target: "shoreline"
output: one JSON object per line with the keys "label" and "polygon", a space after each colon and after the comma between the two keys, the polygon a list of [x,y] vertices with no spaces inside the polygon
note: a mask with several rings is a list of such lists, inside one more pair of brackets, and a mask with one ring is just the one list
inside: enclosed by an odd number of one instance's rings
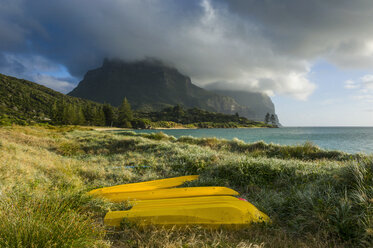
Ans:
{"label": "shoreline", "polygon": [[202,128],[194,127],[196,128],[186,127],[176,127],[168,128],[162,127],[143,129],[124,128],[114,127],[94,127],[96,128],[92,128],[96,131],[117,131],[124,130],[128,131],[145,130],[187,130],[206,129],[254,129],[271,128],[269,127],[238,127],[220,128]]}
{"label": "shoreline", "polygon": [[174,127],[172,128],[159,128],[143,129],[131,129],[134,130],[180,130],[187,129],[191,130],[200,129],[248,129],[265,128],[270,128],[268,127],[238,127],[222,128],[201,128],[195,127],[197,128],[178,127]]}
{"label": "shoreline", "polygon": [[119,130],[117,131],[122,130],[133,130],[135,129],[127,128],[111,127],[96,127],[92,128],[93,130],[98,131],[112,131]]}

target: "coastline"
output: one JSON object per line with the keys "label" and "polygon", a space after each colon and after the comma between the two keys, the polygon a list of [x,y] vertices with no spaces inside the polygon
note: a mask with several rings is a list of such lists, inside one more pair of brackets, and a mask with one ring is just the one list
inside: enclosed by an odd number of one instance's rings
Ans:
{"label": "coastline", "polygon": [[[214,128],[216,127],[208,128],[202,128],[194,127],[196,128],[180,127],[174,127],[172,128],[159,128],[141,129],[134,129],[137,130],[174,130],[172,129],[178,130],[182,130],[186,129],[186,130],[205,129],[252,129],[267,128],[271,128],[269,127],[238,127],[220,128]],[[134,130],[133,128],[132,130]]]}
{"label": "coastline", "polygon": [[133,130],[135,129],[127,128],[111,127],[94,127],[93,130],[98,131],[113,131],[126,130],[131,131],[129,130]]}
{"label": "coastline", "polygon": [[156,127],[158,128],[142,129],[135,129],[138,130],[172,130],[191,129],[189,130],[196,129],[202,129],[200,128],[194,127],[196,128],[188,127],[172,127],[168,128],[162,127]]}
{"label": "coastline", "polygon": [[142,128],[137,129],[129,128],[109,127],[96,127],[92,129],[96,131],[117,131],[124,130],[128,131],[137,130],[187,130],[206,129],[256,129],[271,128],[269,127],[238,127],[220,128],[203,128],[193,127],[172,127],[168,128],[164,127],[148,128],[140,129]]}

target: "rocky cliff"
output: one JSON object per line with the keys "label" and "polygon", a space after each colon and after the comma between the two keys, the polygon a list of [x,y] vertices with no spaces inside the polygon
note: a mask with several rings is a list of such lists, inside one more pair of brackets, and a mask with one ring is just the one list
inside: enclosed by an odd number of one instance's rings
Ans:
{"label": "rocky cliff", "polygon": [[103,103],[109,103],[115,106],[119,106],[125,96],[128,99],[134,109],[138,110],[147,111],[159,110],[165,107],[176,105],[178,104],[188,108],[196,107],[210,111],[219,112],[227,114],[233,114],[237,113],[250,119],[263,121],[264,117],[267,112],[274,113],[274,107],[269,97],[256,93],[252,93],[249,97],[253,99],[249,101],[243,96],[234,94],[230,92],[214,91],[216,92],[209,91],[194,85],[189,77],[180,73],[177,69],[164,65],[161,61],[149,60],[134,62],[126,62],[119,60],[105,60],[102,67],[88,71],[77,87],[67,95],[84,98]]}

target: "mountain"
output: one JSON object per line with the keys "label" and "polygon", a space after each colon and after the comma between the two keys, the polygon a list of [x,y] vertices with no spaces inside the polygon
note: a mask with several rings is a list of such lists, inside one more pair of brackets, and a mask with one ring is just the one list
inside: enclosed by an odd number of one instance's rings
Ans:
{"label": "mountain", "polygon": [[241,108],[232,98],[216,94],[205,90],[193,84],[189,77],[183,75],[174,68],[168,67],[158,61],[151,60],[129,63],[118,60],[105,60],[102,67],[87,72],[84,78],[75,89],[67,95],[80,97],[103,103],[106,102],[116,106],[120,105],[124,97],[128,99],[134,109],[141,110],[160,110],[166,107],[173,106],[179,104],[187,108],[198,107],[210,111],[229,113]]}
{"label": "mountain", "polygon": [[274,114],[276,118],[278,123],[279,123],[277,115],[275,113],[275,107],[270,97],[263,93],[256,92],[238,91],[228,90],[208,89],[211,91],[220,95],[228,96],[232,98],[240,105],[248,108],[247,112],[243,115],[249,119],[259,121],[263,121],[264,117],[266,113]]}
{"label": "mountain", "polygon": [[63,121],[67,124],[88,124],[103,125],[102,114],[103,105],[98,103],[65,95],[41,85],[25,80],[0,74],[0,124],[12,123],[21,124],[27,124],[33,122],[48,122],[54,119],[54,123],[59,124]]}
{"label": "mountain", "polygon": [[128,99],[134,109],[142,111],[156,111],[171,106],[179,104],[186,108],[191,108],[195,107],[210,111],[218,112],[228,114],[233,114],[238,113],[242,116],[253,119],[263,121],[267,112],[274,113],[274,107],[269,97],[256,93],[252,93],[255,99],[249,102],[245,101],[245,96],[235,96],[219,92],[212,92],[194,85],[189,77],[182,74],[176,69],[165,65],[161,62],[156,60],[146,60],[135,62],[126,62],[119,60],[110,60],[106,59],[101,67],[87,72],[83,79],[75,89],[67,95],[84,98],[103,103],[109,103],[115,106],[119,106],[125,96]]}

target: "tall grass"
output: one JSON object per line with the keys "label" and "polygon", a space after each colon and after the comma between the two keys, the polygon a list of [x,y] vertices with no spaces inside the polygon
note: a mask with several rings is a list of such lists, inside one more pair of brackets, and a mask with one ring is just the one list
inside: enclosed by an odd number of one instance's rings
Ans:
{"label": "tall grass", "polygon": [[[81,128],[61,127],[13,127],[0,128],[0,247],[95,247],[112,245],[122,247],[350,247],[358,246],[367,247],[372,246],[373,228],[373,158],[363,155],[352,155],[340,152],[325,151],[311,144],[295,146],[279,146],[260,142],[248,144],[238,140],[229,141],[210,138],[198,139],[189,137],[175,138],[162,133],[148,134],[98,132]],[[133,226],[126,226],[121,230],[106,228],[101,224],[105,211],[125,208],[125,204],[113,204],[86,197],[83,193],[94,188],[182,175],[200,174],[200,181],[188,182],[188,186],[214,185],[231,187],[271,217],[273,224],[268,226],[255,225],[249,228],[240,230],[206,230],[198,227],[165,229],[150,227],[146,230]]]}
{"label": "tall grass", "polygon": [[0,198],[0,247],[96,247],[102,247],[106,246],[104,242],[98,242],[104,235],[103,229],[92,221],[90,214],[76,207],[77,203],[77,198],[65,198],[52,194],[36,196],[19,193]]}

